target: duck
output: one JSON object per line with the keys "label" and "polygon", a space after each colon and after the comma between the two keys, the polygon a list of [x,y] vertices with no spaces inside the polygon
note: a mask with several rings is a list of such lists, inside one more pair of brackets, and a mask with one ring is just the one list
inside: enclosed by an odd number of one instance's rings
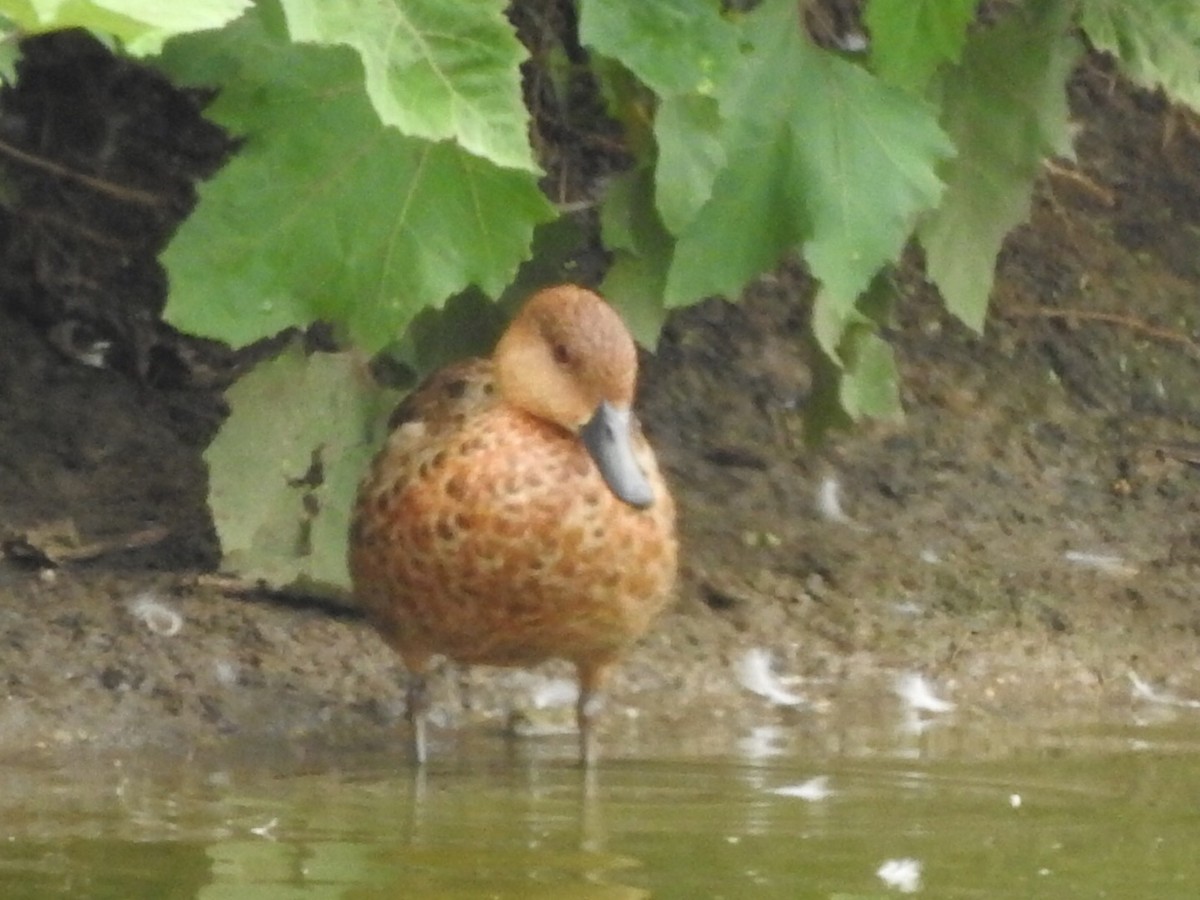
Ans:
{"label": "duck", "polygon": [[604,688],[618,662],[674,599],[678,562],[675,502],[633,408],[639,364],[635,342],[617,311],[593,290],[567,283],[542,289],[527,299],[503,332],[490,358],[465,359],[434,372],[404,399],[389,419],[388,436],[360,483],[351,518],[348,561],[354,598],[385,642],[397,652],[408,674],[406,697],[415,763],[425,765],[430,668],[438,656],[466,665],[530,667],[555,658],[573,663],[579,687],[575,710],[581,765],[589,768],[596,759],[594,725]]}

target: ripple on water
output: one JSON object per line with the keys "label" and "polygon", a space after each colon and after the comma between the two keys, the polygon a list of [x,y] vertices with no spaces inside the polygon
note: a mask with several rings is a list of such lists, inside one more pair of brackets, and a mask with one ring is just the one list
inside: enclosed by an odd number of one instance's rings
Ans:
{"label": "ripple on water", "polygon": [[497,742],[460,745],[420,777],[389,756],[224,768],[193,763],[146,772],[132,759],[67,767],[12,763],[0,771],[0,897],[206,897],[555,897],[559,898],[887,896],[908,891],[941,897],[1114,896],[1193,897],[1200,874],[1193,829],[1200,772],[1200,724],[1179,720],[1166,725],[1091,728],[1045,735],[1002,757],[951,753],[949,735],[937,753],[803,754],[777,735],[773,755],[730,758],[611,760],[586,777],[562,757],[533,753],[497,754]]}

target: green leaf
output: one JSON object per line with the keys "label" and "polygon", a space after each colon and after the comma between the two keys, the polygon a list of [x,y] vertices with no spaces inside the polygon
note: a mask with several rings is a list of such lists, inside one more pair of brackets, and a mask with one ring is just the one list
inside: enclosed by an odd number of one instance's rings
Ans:
{"label": "green leaf", "polygon": [[290,33],[296,41],[352,47],[360,56],[365,73],[367,92],[381,120],[409,136],[433,141],[453,139],[468,151],[500,166],[538,172],[528,140],[529,115],[522,98],[519,65],[528,57],[505,16],[506,0],[474,0],[470,3],[423,0],[281,0]]}
{"label": "green leaf", "polygon": [[0,20],[0,83],[12,85],[16,80],[16,70],[17,64],[21,57],[21,51],[19,43],[19,34],[14,27],[8,27],[9,23]]}
{"label": "green leaf", "polygon": [[819,348],[837,365],[849,368],[854,360],[846,354],[846,339],[854,329],[866,329],[871,332],[885,325],[890,315],[896,293],[894,281],[883,269],[873,280],[867,290],[860,294],[855,303],[848,306],[825,291],[819,291],[813,305],[811,320],[811,332]]}
{"label": "green leaf", "polygon": [[831,428],[843,428],[864,417],[897,418],[903,414],[899,393],[899,377],[892,349],[877,332],[890,315],[896,292],[892,279],[881,272],[848,312],[822,292],[817,295],[812,314],[812,336],[816,345],[814,353],[813,386],[805,411],[806,440],[816,444]]}
{"label": "green leaf", "polygon": [[610,181],[600,211],[602,241],[613,251],[613,259],[601,286],[601,292],[620,312],[637,341],[647,347],[654,347],[666,315],[663,300],[666,277],[674,244],[672,237],[666,230],[653,203],[652,174],[647,168],[632,171]]}
{"label": "green leaf", "polygon": [[295,345],[276,358],[255,368],[226,392],[231,414],[204,456],[210,471],[210,503],[228,568],[277,587],[294,586],[334,595],[349,585],[344,554],[355,487],[384,432],[386,419],[397,397],[373,386],[361,361],[352,354],[306,354]]}
{"label": "green leaf", "polygon": [[665,224],[673,234],[681,232],[711,196],[713,182],[727,163],[725,149],[720,138],[722,122],[716,100],[691,94],[665,98],[660,104],[655,119],[655,132],[658,148],[658,158],[655,189],[657,206]]}
{"label": "green leaf", "polygon": [[722,4],[716,0],[586,0],[582,5],[579,28],[581,41],[599,53],[617,59],[661,97],[685,93],[711,95],[717,85],[737,63],[736,30],[721,14]]}
{"label": "green leaf", "polygon": [[902,414],[898,386],[899,380],[892,347],[870,328],[856,327],[849,332],[844,340],[842,354],[847,361],[839,384],[839,399],[842,407],[851,418],[857,420],[865,417],[884,418],[896,418]]}
{"label": "green leaf", "polygon": [[966,30],[974,15],[978,0],[869,0],[864,13],[864,21],[871,35],[870,56],[874,70],[887,82],[920,94],[937,68],[945,62],[958,62],[966,36]]}
{"label": "green leaf", "polygon": [[162,61],[181,82],[227,84],[209,114],[232,131],[247,135],[246,145],[218,176],[201,188],[199,204],[162,256],[172,284],[166,316],[177,327],[239,346],[286,328],[325,318],[341,325],[349,337],[372,352],[398,336],[418,312],[473,284],[492,297],[503,291],[528,253],[534,227],[554,214],[529,172],[500,168],[450,143],[427,143],[382,126],[363,92],[357,55],[343,47],[293,46],[268,31],[254,14],[220,33],[172,41]]}
{"label": "green leaf", "polygon": [[737,295],[749,280],[775,266],[791,248],[812,232],[803,197],[797,194],[797,186],[785,179],[793,162],[786,135],[777,135],[756,145],[747,140],[742,146],[726,140],[726,154],[728,159],[753,161],[726,168],[714,182],[712,198],[697,213],[679,238],[676,252],[672,258],[665,287],[665,304],[671,308],[688,305],[711,294]]}
{"label": "green leaf", "polygon": [[536,228],[531,259],[522,265],[513,281],[495,302],[474,289],[449,299],[441,309],[425,309],[416,317],[400,339],[386,349],[389,354],[421,377],[453,361],[470,356],[489,356],[502,331],[517,309],[531,294],[548,285],[560,283],[574,271],[576,256],[594,240],[571,217],[563,217]]}
{"label": "green leaf", "polygon": [[938,286],[949,310],[971,328],[982,329],[997,256],[1007,232],[1027,217],[1033,185],[1046,155],[1070,153],[1069,113],[1065,84],[1079,52],[1077,41],[1067,32],[1067,5],[1053,1],[1030,4],[1030,14],[1015,13],[995,27],[976,33],[968,44],[961,65],[944,75],[944,121],[958,148],[958,156],[941,170],[948,187],[942,206],[919,228],[919,238],[926,251],[928,276]]}
{"label": "green leaf", "polygon": [[866,324],[866,319],[853,304],[848,304],[833,298],[825,291],[819,291],[813,303],[810,326],[812,333],[817,345],[831,361],[840,366],[844,364],[839,352],[839,348],[848,329],[855,324]]}
{"label": "green leaf", "polygon": [[252,5],[252,0],[198,0],[167,2],[163,0],[0,0],[0,13],[29,34],[78,27],[113,36],[133,55],[157,54],[165,41],[174,36],[221,27],[234,20]]}
{"label": "green leaf", "polygon": [[658,261],[626,252],[617,252],[605,275],[601,288],[603,295],[621,314],[627,326],[637,342],[651,350],[656,346],[668,311],[663,305],[664,268]]}
{"label": "green leaf", "polygon": [[[726,160],[719,136],[720,114],[713,96],[719,83],[727,79],[739,61],[736,27],[721,13],[721,4],[715,0],[589,0],[581,6],[580,39],[598,55],[597,72],[612,115],[624,124],[629,148],[643,163],[656,157],[646,138],[651,120],[657,152],[658,179],[653,188],[664,220],[674,233],[682,229],[708,198],[713,182]],[[647,270],[644,259],[636,266],[657,282],[658,275]],[[645,84],[657,94],[657,102],[645,96]],[[633,261],[629,259],[615,261],[622,269]]]}
{"label": "green leaf", "polygon": [[789,0],[769,0],[745,19],[743,64],[717,90],[726,124],[723,136],[727,166],[713,183],[712,197],[680,234],[667,285],[667,305],[676,307],[713,293],[731,294],[800,244],[812,271],[832,298],[848,309],[881,266],[899,254],[919,214],[936,204],[943,189],[934,167],[953,152],[931,105],[883,82],[857,66],[810,44],[804,37],[795,4]]}
{"label": "green leaf", "polygon": [[1172,98],[1200,111],[1200,8],[1194,0],[1081,0],[1078,21],[1094,46],[1117,57],[1128,75],[1136,82],[1151,89],[1160,87]]}
{"label": "green leaf", "polygon": [[643,162],[653,157],[654,145],[652,134],[655,112],[658,102],[655,94],[617,60],[597,54],[591,58],[591,70],[608,113],[622,128],[622,142],[635,159]]}

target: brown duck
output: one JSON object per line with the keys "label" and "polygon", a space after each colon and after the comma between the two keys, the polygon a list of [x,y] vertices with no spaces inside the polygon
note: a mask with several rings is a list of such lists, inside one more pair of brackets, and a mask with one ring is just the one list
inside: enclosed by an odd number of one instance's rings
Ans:
{"label": "brown duck", "polygon": [[528,300],[502,336],[491,359],[470,359],[438,371],[417,388],[394,413],[389,436],[360,486],[350,534],[349,564],[356,597],[385,640],[399,653],[410,674],[408,702],[416,761],[425,762],[426,674],[433,656],[440,654],[462,663],[521,667],[560,657],[576,665],[580,689],[576,710],[582,762],[593,762],[592,722],[599,693],[615,663],[670,602],[676,577],[675,505],[632,411],[637,371],[636,346],[617,313],[597,295],[580,287],[566,285],[543,290]]}

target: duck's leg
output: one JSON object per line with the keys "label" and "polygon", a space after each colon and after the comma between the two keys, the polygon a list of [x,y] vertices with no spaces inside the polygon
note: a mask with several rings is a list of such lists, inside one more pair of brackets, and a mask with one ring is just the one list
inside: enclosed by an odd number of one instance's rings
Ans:
{"label": "duck's leg", "polygon": [[594,721],[603,703],[602,690],[611,669],[611,661],[586,660],[577,662],[579,689],[576,710],[579,744],[580,764],[585,768],[589,768],[595,764],[597,757],[596,743],[593,731]]}
{"label": "duck's leg", "polygon": [[426,738],[427,715],[429,706],[427,679],[424,672],[410,674],[406,693],[407,715],[412,727],[412,750],[414,759],[418,766],[423,766],[427,761]]}
{"label": "duck's leg", "polygon": [[404,660],[408,673],[408,682],[406,692],[406,715],[412,727],[412,751],[414,760],[418,766],[424,766],[427,760],[426,738],[427,724],[427,716],[430,705],[427,679],[428,657],[405,654]]}

